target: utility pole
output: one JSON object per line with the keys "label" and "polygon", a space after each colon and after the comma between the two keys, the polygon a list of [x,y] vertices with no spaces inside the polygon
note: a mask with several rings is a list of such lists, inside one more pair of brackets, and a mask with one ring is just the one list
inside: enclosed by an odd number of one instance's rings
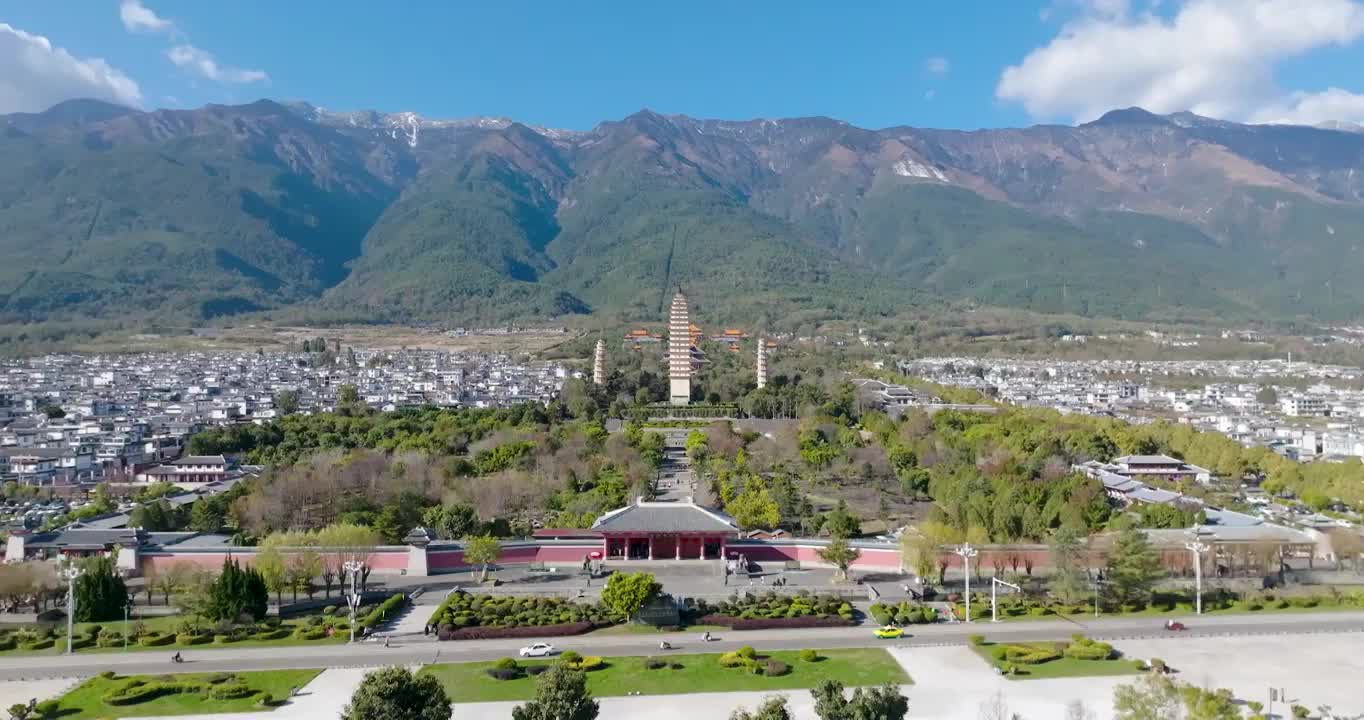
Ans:
{"label": "utility pole", "polygon": [[1201,560],[1202,553],[1208,550],[1209,546],[1199,540],[1199,525],[1194,525],[1190,531],[1191,540],[1185,543],[1185,547],[1193,553],[1196,582],[1195,597],[1195,615],[1202,615]]}
{"label": "utility pole", "polygon": [[970,572],[970,559],[978,555],[978,550],[968,543],[964,543],[953,551],[963,558],[964,571],[965,577],[965,622],[970,623],[971,619]]}
{"label": "utility pole", "polygon": [[1021,587],[1005,581],[1000,580],[996,577],[992,576],[991,593],[991,613],[992,617],[991,622],[994,623],[998,622],[997,611],[997,589],[999,585],[1003,585],[1013,589],[1021,593]]}
{"label": "utility pole", "polygon": [[74,616],[76,608],[76,597],[74,592],[75,580],[85,572],[78,566],[68,559],[69,564],[60,570],[60,576],[68,582],[67,612],[68,621],[67,634],[67,645],[66,654],[71,655],[74,651],[73,644]]}

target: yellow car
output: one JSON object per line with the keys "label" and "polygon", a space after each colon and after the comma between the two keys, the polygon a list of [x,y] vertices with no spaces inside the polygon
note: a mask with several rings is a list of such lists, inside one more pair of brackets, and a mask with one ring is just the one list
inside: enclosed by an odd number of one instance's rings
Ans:
{"label": "yellow car", "polygon": [[883,626],[874,630],[874,634],[877,638],[884,639],[890,639],[901,638],[903,635],[903,630],[899,627],[889,626]]}

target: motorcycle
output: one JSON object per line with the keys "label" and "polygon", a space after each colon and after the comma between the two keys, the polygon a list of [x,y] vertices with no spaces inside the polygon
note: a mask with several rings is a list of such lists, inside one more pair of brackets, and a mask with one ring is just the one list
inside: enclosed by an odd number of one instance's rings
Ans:
{"label": "motorcycle", "polygon": [[1183,623],[1176,621],[1167,621],[1164,628],[1168,631],[1184,631],[1188,628]]}
{"label": "motorcycle", "polygon": [[670,650],[674,647],[669,643],[665,641],[660,642],[659,649],[663,651]]}
{"label": "motorcycle", "polygon": [[178,664],[184,662],[184,660],[180,653],[176,652],[172,657],[172,662]]}

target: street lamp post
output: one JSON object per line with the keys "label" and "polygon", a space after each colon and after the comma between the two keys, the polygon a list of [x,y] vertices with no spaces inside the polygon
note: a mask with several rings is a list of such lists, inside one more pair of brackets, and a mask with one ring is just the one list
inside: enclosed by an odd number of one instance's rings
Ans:
{"label": "street lamp post", "polygon": [[128,627],[130,611],[133,603],[132,599],[130,597],[125,604],[124,611],[124,626],[123,639],[124,649],[126,652],[128,645],[128,638],[129,636]]}
{"label": "street lamp post", "polygon": [[347,597],[347,601],[350,613],[349,634],[349,642],[354,643],[356,618],[360,601],[360,596],[357,585],[359,576],[364,566],[363,562],[354,560],[343,563],[343,568],[350,576],[351,589]]}
{"label": "street lamp post", "polygon": [[999,585],[1003,585],[1013,589],[1021,593],[1021,587],[1005,581],[1000,580],[996,577],[992,577],[991,592],[991,613],[992,617],[991,622],[998,622],[997,611],[997,589]]}
{"label": "street lamp post", "polygon": [[60,576],[67,581],[68,586],[67,609],[68,622],[67,633],[67,654],[73,654],[74,650],[73,644],[74,618],[76,607],[76,600],[74,589],[76,579],[82,575],[84,571],[72,562],[60,570]]}
{"label": "street lamp post", "polygon": [[968,543],[964,543],[953,551],[962,557],[964,566],[965,580],[965,622],[970,623],[971,619],[970,605],[971,601],[970,590],[970,559],[978,555],[978,550]]}
{"label": "street lamp post", "polygon": [[1200,616],[1202,612],[1201,565],[1201,555],[1208,550],[1209,546],[1199,540],[1199,526],[1195,525],[1190,531],[1191,539],[1184,546],[1193,553],[1196,585],[1195,594],[1195,614]]}

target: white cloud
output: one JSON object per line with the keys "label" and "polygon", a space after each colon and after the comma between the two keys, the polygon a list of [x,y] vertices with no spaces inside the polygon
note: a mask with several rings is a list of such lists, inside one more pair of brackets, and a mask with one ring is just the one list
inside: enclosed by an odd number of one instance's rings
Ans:
{"label": "white cloud", "polygon": [[[1036,118],[1088,121],[1111,109],[1136,105],[1158,113],[1186,110],[1215,117],[1253,121],[1288,120],[1311,123],[1327,119],[1358,119],[1364,117],[1364,97],[1335,88],[1319,93],[1289,92],[1276,87],[1273,71],[1276,63],[1329,45],[1349,45],[1364,34],[1364,4],[1350,0],[1186,0],[1168,17],[1148,11],[1135,12],[1122,0],[1081,0],[1081,14],[1063,26],[1052,42],[1029,53],[1019,64],[1004,69],[996,90],[998,98],[1019,103]],[[1326,116],[1321,113],[1348,112],[1348,117]]]}
{"label": "white cloud", "polygon": [[150,32],[159,32],[173,30],[175,25],[170,21],[156,15],[156,13],[145,6],[138,0],[121,0],[119,11],[121,20],[125,28],[131,32],[145,31]]}
{"label": "white cloud", "polygon": [[47,38],[22,31],[4,23],[0,25],[0,113],[42,111],[61,101],[77,98],[94,98],[131,106],[140,106],[142,99],[141,91],[135,81],[103,60],[96,58],[76,58],[62,48],[53,46]]}
{"label": "white cloud", "polygon": [[174,46],[167,51],[167,56],[175,65],[189,70],[207,79],[223,83],[246,84],[268,81],[268,75],[265,71],[236,68],[218,64],[211,53],[188,44]]}
{"label": "white cloud", "polygon": [[928,58],[925,62],[925,68],[930,74],[939,76],[946,75],[950,69],[950,63],[947,58],[939,56],[935,56]]}

